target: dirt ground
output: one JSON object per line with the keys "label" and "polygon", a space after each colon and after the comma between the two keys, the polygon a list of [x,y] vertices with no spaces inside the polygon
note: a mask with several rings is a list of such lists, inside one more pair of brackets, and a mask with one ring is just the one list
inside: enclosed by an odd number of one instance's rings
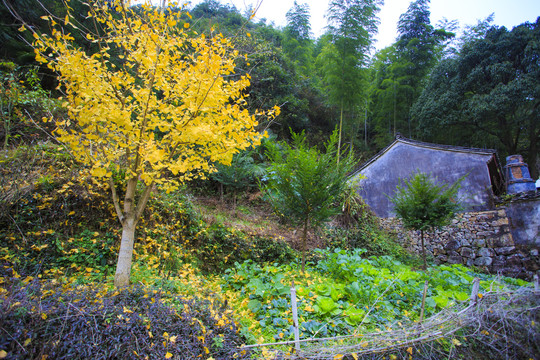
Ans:
{"label": "dirt ground", "polygon": [[[233,201],[227,199],[222,202],[217,197],[197,197],[193,200],[196,207],[208,224],[219,222],[226,226],[231,227],[244,232],[266,237],[272,237],[282,239],[288,243],[294,248],[300,250],[301,246],[302,229],[291,224],[286,223],[273,213],[271,207],[260,199],[260,194],[253,194],[249,198],[239,199],[235,207]],[[320,236],[316,236],[311,230],[308,234],[308,248],[313,248],[322,247],[324,242]]]}

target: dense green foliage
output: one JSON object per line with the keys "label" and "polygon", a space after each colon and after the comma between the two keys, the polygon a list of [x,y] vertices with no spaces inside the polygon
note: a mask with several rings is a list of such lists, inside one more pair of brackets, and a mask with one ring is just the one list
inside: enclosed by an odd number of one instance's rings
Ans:
{"label": "dense green foliage", "polygon": [[438,228],[446,225],[460,208],[458,201],[456,198],[460,185],[461,180],[449,186],[435,184],[428,174],[418,173],[410,179],[405,179],[404,184],[397,187],[395,196],[391,199],[395,206],[395,212],[403,221],[405,227],[410,229],[421,230],[427,230],[433,228]]}
{"label": "dense green foliage", "polygon": [[[112,207],[107,203],[107,189],[88,184],[81,184],[76,177],[77,173],[71,158],[59,146],[40,146],[35,148],[20,148],[0,162],[6,169],[0,178],[0,182],[6,191],[0,201],[0,235],[4,240],[0,249],[0,256],[6,256],[15,271],[24,275],[45,271],[70,276],[81,271],[83,275],[92,279],[102,279],[111,274],[118,250],[118,231]],[[272,261],[289,262],[296,258],[296,253],[282,240],[236,231],[219,224],[207,224],[195,209],[190,198],[181,191],[163,195],[151,201],[138,229],[135,260],[141,261],[150,256],[164,263],[158,268],[165,276],[168,271],[165,264],[173,258],[180,262],[193,262],[204,272],[220,272],[237,262],[253,259],[258,262]],[[33,177],[39,171],[39,176]]]}
{"label": "dense green foliage", "polygon": [[403,222],[404,227],[408,229],[420,230],[423,256],[424,260],[424,268],[426,268],[426,263],[424,243],[424,231],[442,227],[449,224],[455,214],[461,207],[457,198],[457,194],[463,177],[453,184],[448,186],[444,185],[438,185],[428,174],[422,173],[418,173],[409,179],[405,179],[403,185],[398,185],[395,195],[390,199],[395,206],[394,210],[396,214]]}
{"label": "dense green foliage", "polygon": [[316,228],[332,216],[338,213],[337,203],[347,184],[347,175],[351,170],[354,164],[351,154],[339,161],[338,133],[334,132],[326,144],[324,152],[320,152],[315,148],[311,148],[307,146],[305,134],[292,134],[292,146],[286,143],[269,147],[268,156],[271,162],[266,181],[262,188],[275,211],[287,221],[303,229],[302,240],[303,246],[302,270],[304,269],[307,246],[307,232],[310,227]]}
{"label": "dense green foliage", "polygon": [[364,249],[349,251],[336,249],[320,251],[321,260],[310,265],[302,278],[297,276],[297,266],[275,264],[262,266],[249,262],[238,264],[223,277],[224,289],[240,293],[240,298],[235,298],[246,314],[241,323],[260,332],[266,341],[294,339],[291,323],[290,282],[294,279],[297,290],[300,338],[337,336],[392,327],[398,328],[420,319],[421,299],[425,281],[430,280],[426,303],[426,316],[432,315],[448,306],[468,300],[473,278],[478,276],[482,277],[480,293],[484,292],[491,288],[527,284],[520,280],[506,279],[507,283],[492,283],[487,276],[477,274],[460,265],[431,267],[428,272],[420,272],[388,256],[364,258]]}
{"label": "dense green foliage", "polygon": [[429,0],[418,0],[410,3],[406,13],[401,15],[398,24],[399,35],[395,44],[381,52],[377,55],[374,64],[374,69],[376,76],[372,85],[374,89],[372,95],[374,123],[377,134],[375,141],[380,146],[386,146],[398,132],[417,139],[418,135],[416,130],[417,124],[414,118],[409,115],[409,109],[421,93],[424,80],[438,59],[446,41],[455,35],[442,29],[436,29],[430,22]]}
{"label": "dense green foliage", "polygon": [[266,172],[265,166],[261,161],[263,156],[255,150],[251,150],[238,153],[234,155],[231,165],[225,165],[219,164],[216,166],[217,172],[211,174],[211,178],[216,181],[219,185],[220,201],[224,202],[225,192],[229,192],[232,196],[233,204],[233,208],[236,209],[237,193],[243,191],[248,191],[253,188],[257,188],[257,182]]}
{"label": "dense green foliage", "polygon": [[483,38],[476,39],[465,45],[458,56],[444,60],[436,67],[411,114],[418,122],[425,136],[438,141],[446,140],[459,145],[498,148],[503,156],[521,153],[526,157],[534,178],[539,175],[535,166],[540,142],[540,88],[538,80],[540,76],[540,67],[538,63],[540,36],[540,17],[536,23],[519,25],[510,31],[504,28],[491,27]]}
{"label": "dense green foliage", "polygon": [[[360,0],[346,1],[334,0],[329,3],[328,13],[329,29],[329,37],[321,39],[322,49],[316,61],[321,67],[321,76],[330,101],[339,111],[339,135],[338,148],[344,140],[349,140],[352,146],[355,142],[358,130],[360,110],[367,110],[363,103],[367,95],[366,76],[366,67],[368,56],[379,21],[377,15],[382,4],[381,0]],[[345,139],[343,134],[347,134],[349,139]]]}
{"label": "dense green foliage", "polygon": [[6,151],[10,145],[32,142],[46,137],[52,126],[44,123],[41,127],[34,122],[40,120],[44,115],[57,114],[62,112],[58,107],[58,101],[54,99],[49,99],[49,92],[43,89],[40,83],[37,66],[21,66],[9,61],[4,62],[0,60],[0,135],[1,147]]}
{"label": "dense green foliage", "polygon": [[[459,25],[450,21],[436,25],[430,23],[429,0],[413,0],[398,22],[399,35],[394,44],[373,54],[372,50],[373,38],[377,31],[380,1],[333,1],[329,3],[327,32],[316,39],[312,37],[308,3],[296,2],[287,12],[287,26],[278,30],[264,20],[255,22],[235,7],[212,0],[206,0],[189,9],[193,31],[205,33],[220,32],[233,38],[238,49],[248,57],[237,59],[237,74],[249,73],[251,77],[250,95],[246,105],[251,110],[271,107],[277,103],[283,111],[274,122],[259,125],[261,129],[269,129],[282,139],[290,137],[289,128],[297,132],[305,130],[309,140],[317,142],[327,137],[338,123],[342,123],[343,140],[354,144],[369,155],[387,145],[398,132],[417,139],[454,145],[495,148],[503,154],[524,153],[534,178],[536,176],[535,155],[538,151],[538,115],[536,78],[539,66],[534,60],[538,55],[538,25],[524,24],[511,31],[492,24],[492,17],[473,25],[461,24],[464,34],[458,40]],[[26,43],[30,41],[28,34],[17,31],[23,20],[39,31],[48,32],[47,24],[41,18],[47,8],[61,20],[66,12],[62,0],[25,0],[15,2],[9,1],[0,3],[0,16],[2,20],[3,52],[0,56],[21,65],[32,64],[33,51]],[[87,22],[84,1],[74,0],[70,4],[82,28],[94,28]],[[39,74],[44,89],[53,89],[56,83],[51,73],[40,67]],[[75,41],[89,52],[96,51],[75,31]]]}

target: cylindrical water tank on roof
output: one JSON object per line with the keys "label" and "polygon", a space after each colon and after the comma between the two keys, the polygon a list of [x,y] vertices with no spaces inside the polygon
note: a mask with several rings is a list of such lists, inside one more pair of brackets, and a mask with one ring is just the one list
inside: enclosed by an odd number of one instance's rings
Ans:
{"label": "cylindrical water tank on roof", "polygon": [[506,158],[505,175],[506,175],[507,193],[510,194],[514,194],[523,192],[534,191],[536,190],[535,182],[531,177],[529,172],[528,165],[524,163],[521,155],[511,155]]}

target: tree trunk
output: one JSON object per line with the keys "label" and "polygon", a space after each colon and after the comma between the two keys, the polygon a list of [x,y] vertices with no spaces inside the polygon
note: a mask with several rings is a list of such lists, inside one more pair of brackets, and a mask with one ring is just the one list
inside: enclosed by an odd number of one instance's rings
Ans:
{"label": "tree trunk", "polygon": [[342,99],[341,104],[340,118],[339,129],[338,141],[337,154],[337,165],[339,165],[340,157],[341,144],[342,136],[342,132],[343,114],[343,101]]}
{"label": "tree trunk", "polygon": [[425,252],[424,237],[424,230],[420,230],[421,232],[421,244],[422,248],[423,266],[423,270],[425,270],[427,269],[426,256]]}
{"label": "tree trunk", "polygon": [[538,149],[538,139],[540,136],[540,132],[537,128],[536,122],[539,120],[532,115],[531,114],[529,124],[529,150],[527,155],[527,159],[529,166],[530,173],[533,180],[538,179],[539,175],[537,166],[536,161],[537,163]]}
{"label": "tree trunk", "polygon": [[301,270],[302,274],[304,274],[305,268],[306,259],[307,245],[307,233],[309,221],[307,218],[304,222],[303,234],[302,239],[302,259]]}
{"label": "tree trunk", "polygon": [[122,210],[119,203],[117,193],[112,179],[109,180],[116,212],[119,219],[122,225],[122,235],[114,282],[115,287],[124,287],[129,285],[135,235],[135,231],[137,223],[140,218],[150,196],[154,185],[153,183],[146,185],[137,204],[135,200],[138,181],[138,177],[133,177],[128,180],[124,202],[124,209]]}
{"label": "tree trunk", "polygon": [[367,117],[368,101],[366,96],[365,105],[365,110],[364,127],[364,136],[365,146],[367,150]]}
{"label": "tree trunk", "polygon": [[237,189],[235,188],[233,192],[233,216],[236,217],[237,217]]}
{"label": "tree trunk", "polygon": [[114,281],[114,285],[117,287],[124,287],[129,285],[134,243],[136,223],[135,219],[126,219],[123,224],[122,236]]}

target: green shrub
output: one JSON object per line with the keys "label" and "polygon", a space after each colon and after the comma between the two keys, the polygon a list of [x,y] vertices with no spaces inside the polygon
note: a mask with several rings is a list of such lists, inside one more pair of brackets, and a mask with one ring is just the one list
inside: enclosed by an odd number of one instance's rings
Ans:
{"label": "green shrub", "polygon": [[259,263],[272,263],[287,264],[295,261],[298,259],[298,255],[296,251],[290,247],[288,243],[283,240],[265,237],[253,236],[251,241],[254,245],[252,253],[252,260]]}
{"label": "green shrub", "polygon": [[366,256],[377,256],[388,255],[396,257],[401,257],[404,253],[403,249],[394,238],[383,230],[379,229],[377,225],[365,221],[364,223],[355,227],[347,229],[339,228],[332,228],[326,229],[324,234],[326,238],[328,247],[332,249],[338,248],[350,250],[361,248],[366,250]]}
{"label": "green shrub", "polygon": [[216,222],[207,228],[201,230],[191,241],[199,264],[199,268],[204,272],[220,273],[231,267],[237,262],[241,263],[246,260],[251,260],[256,263],[274,262],[281,263],[288,263],[294,261],[298,254],[284,241],[271,238],[260,237],[255,235],[247,235],[243,232],[232,229]]}
{"label": "green shrub", "polygon": [[396,257],[400,257],[405,253],[395,237],[380,228],[378,217],[371,211],[369,207],[357,193],[357,183],[349,183],[341,195],[340,201],[341,211],[334,219],[338,226],[330,228],[326,228],[323,235],[326,239],[328,248],[333,249],[337,248],[350,250],[359,249],[366,249],[365,256],[377,256],[388,255]]}
{"label": "green shrub", "polygon": [[88,230],[83,230],[80,235],[63,241],[57,240],[56,243],[58,254],[54,260],[59,266],[70,267],[84,267],[91,268],[100,272],[107,273],[110,267],[115,264],[117,256],[117,248],[116,244],[119,239],[111,233],[100,234],[99,232],[92,232]]}
{"label": "green shrub", "polygon": [[236,262],[240,262],[248,258],[253,246],[247,241],[243,233],[234,231],[221,224],[216,223],[207,228],[201,230],[192,241],[199,264],[200,269],[204,272],[221,272],[231,266]]}

